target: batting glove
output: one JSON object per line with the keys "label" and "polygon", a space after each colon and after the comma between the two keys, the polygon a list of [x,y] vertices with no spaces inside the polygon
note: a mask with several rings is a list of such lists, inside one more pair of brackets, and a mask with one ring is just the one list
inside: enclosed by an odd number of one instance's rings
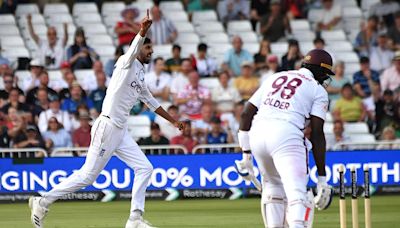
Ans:
{"label": "batting glove", "polygon": [[327,209],[330,205],[332,200],[333,192],[332,188],[331,186],[327,184],[326,177],[324,176],[320,176],[319,178],[318,176],[317,190],[317,194],[314,198],[315,207],[319,210],[323,210]]}
{"label": "batting glove", "polygon": [[241,177],[242,175],[242,178],[248,181],[250,181],[252,180],[254,176],[253,163],[253,158],[251,154],[252,153],[243,153],[242,156],[243,154],[242,160],[236,160],[235,162],[235,166],[236,170]]}

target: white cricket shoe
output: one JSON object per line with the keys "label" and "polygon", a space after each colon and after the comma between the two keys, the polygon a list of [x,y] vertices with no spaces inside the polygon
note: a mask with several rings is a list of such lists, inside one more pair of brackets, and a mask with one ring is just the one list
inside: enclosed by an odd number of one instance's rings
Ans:
{"label": "white cricket shoe", "polygon": [[29,200],[29,206],[31,209],[31,221],[35,228],[44,228],[43,221],[46,215],[49,210],[47,208],[40,206],[39,202],[41,198],[42,197],[30,197]]}
{"label": "white cricket shoe", "polygon": [[125,228],[157,228],[153,226],[145,220],[141,219],[132,220],[128,219],[126,224]]}

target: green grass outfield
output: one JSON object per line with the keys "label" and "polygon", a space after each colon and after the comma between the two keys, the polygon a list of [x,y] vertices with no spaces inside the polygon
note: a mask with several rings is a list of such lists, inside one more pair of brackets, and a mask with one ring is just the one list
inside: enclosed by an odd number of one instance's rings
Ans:
{"label": "green grass outfield", "polygon": [[[168,202],[162,201],[148,201],[146,217],[152,224],[162,228],[193,227],[199,227],[204,228],[208,227],[245,228],[263,227],[259,207],[259,199],[242,199],[233,201],[225,200],[185,200]],[[112,228],[123,228],[128,215],[130,204],[127,200],[117,202],[106,203],[94,202],[59,202],[53,205],[45,224],[47,228],[87,228],[91,227]],[[374,196],[371,201],[373,228],[393,228],[400,227],[400,196]],[[20,228],[31,227],[29,220],[29,213],[28,204],[0,204],[0,228]],[[338,198],[335,196],[333,204],[328,210],[321,212],[317,212],[314,222],[314,227],[321,228],[335,228],[339,227],[339,219]],[[360,227],[364,227],[363,223],[364,219],[363,199],[359,199],[359,213]],[[347,201],[348,223],[348,227],[351,227],[351,213],[350,198],[349,196]]]}

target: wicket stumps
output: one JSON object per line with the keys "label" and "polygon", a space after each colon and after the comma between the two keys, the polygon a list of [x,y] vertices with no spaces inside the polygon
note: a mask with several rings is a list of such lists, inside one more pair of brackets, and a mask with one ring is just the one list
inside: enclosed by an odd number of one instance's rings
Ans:
{"label": "wicket stumps", "polygon": [[[352,228],[359,228],[358,206],[357,183],[357,176],[355,167],[351,167],[351,195],[352,201],[351,199],[352,215]],[[340,199],[339,203],[340,215],[340,228],[346,228],[346,212],[345,189],[345,180],[344,176],[345,170],[344,166],[340,166],[339,169],[339,193]],[[364,195],[365,217],[365,228],[371,228],[371,219],[370,196],[370,191],[369,187],[370,183],[369,168],[366,164],[363,169],[364,173]]]}
{"label": "wicket stumps", "polygon": [[344,166],[340,166],[339,169],[339,194],[340,198],[339,202],[340,214],[340,228],[346,228],[346,208],[345,191],[344,170]]}

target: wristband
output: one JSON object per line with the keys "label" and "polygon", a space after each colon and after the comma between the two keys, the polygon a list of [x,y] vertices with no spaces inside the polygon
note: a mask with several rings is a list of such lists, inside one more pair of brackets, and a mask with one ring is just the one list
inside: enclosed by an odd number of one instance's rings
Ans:
{"label": "wristband", "polygon": [[251,150],[250,146],[249,139],[248,131],[245,131],[239,130],[238,134],[238,138],[239,144],[243,151],[247,151]]}

